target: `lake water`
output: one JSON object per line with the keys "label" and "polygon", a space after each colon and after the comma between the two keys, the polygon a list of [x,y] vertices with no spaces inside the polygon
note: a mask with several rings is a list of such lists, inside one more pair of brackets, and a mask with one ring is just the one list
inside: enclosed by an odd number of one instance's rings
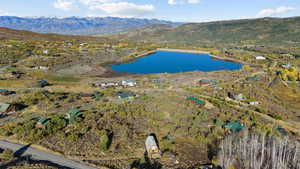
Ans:
{"label": "lake water", "polygon": [[242,64],[226,61],[213,59],[210,55],[206,54],[183,53],[177,52],[158,51],[158,52],[138,59],[132,62],[123,64],[113,65],[111,68],[118,72],[123,72],[141,74],[167,73],[176,73],[183,72],[200,71],[207,72],[221,70],[237,70],[242,68]]}

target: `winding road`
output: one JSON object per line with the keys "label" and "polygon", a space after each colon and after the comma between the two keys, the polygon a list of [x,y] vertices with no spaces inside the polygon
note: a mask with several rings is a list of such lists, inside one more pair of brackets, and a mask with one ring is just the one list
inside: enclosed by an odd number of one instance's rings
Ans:
{"label": "winding road", "polygon": [[[63,166],[74,169],[97,169],[97,168],[86,165],[63,157],[46,152],[33,148],[29,147],[31,146],[26,147],[26,145],[23,145],[10,142],[2,140],[0,140],[0,148],[5,149],[9,149],[15,152],[17,152],[23,149],[22,156],[31,155],[33,159],[40,160],[50,161],[50,162]],[[0,167],[1,169],[1,165]]]}

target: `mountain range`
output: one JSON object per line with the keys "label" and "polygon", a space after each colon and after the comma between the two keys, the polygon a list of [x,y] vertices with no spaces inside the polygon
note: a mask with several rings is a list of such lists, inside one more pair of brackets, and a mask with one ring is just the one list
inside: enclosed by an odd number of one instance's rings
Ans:
{"label": "mountain range", "polygon": [[51,18],[43,17],[33,18],[10,16],[0,16],[0,27],[4,27],[19,30],[24,30],[36,32],[41,33],[52,33],[70,35],[96,35],[111,34],[116,33],[125,32],[129,30],[143,27],[157,24],[176,25],[181,24],[179,23],[155,19],[145,19],[129,18],[107,17],[85,17],[81,18],[79,17],[57,18]]}

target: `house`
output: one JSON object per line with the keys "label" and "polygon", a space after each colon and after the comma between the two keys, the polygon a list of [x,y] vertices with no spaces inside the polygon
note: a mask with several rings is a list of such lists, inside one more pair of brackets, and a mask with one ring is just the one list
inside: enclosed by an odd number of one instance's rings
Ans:
{"label": "house", "polygon": [[255,56],[256,60],[266,60],[266,57],[260,56],[256,56],[256,58]]}
{"label": "house", "polygon": [[259,77],[255,76],[251,77],[247,77],[246,80],[249,81],[259,81],[261,79]]}
{"label": "house", "polygon": [[35,128],[39,129],[43,129],[46,128],[46,127],[49,123],[50,122],[50,118],[49,118],[44,117],[40,118],[37,122],[35,126]]}
{"label": "house", "polygon": [[258,105],[260,103],[256,101],[252,101],[254,102],[249,102],[249,105]]}
{"label": "house", "polygon": [[4,89],[0,89],[0,95],[5,96],[12,95],[10,94],[15,94],[15,92]]}
{"label": "house", "polygon": [[66,42],[66,45],[69,46],[73,46],[73,43],[71,42]]}
{"label": "house", "polygon": [[93,97],[93,94],[91,93],[80,93],[79,96],[82,100],[89,101],[91,101]]}
{"label": "house", "polygon": [[148,136],[145,142],[145,145],[147,153],[149,158],[153,159],[157,159],[161,158],[161,152],[158,146],[158,142],[157,144],[155,137],[153,135],[149,135],[151,136]]}
{"label": "house", "polygon": [[19,111],[25,108],[27,106],[20,104],[14,104],[0,103],[0,113],[10,113],[14,112]]}
{"label": "house", "polygon": [[236,100],[244,100],[244,97],[242,93],[230,92],[228,94],[229,99],[230,98]]}
{"label": "house", "polygon": [[211,80],[203,79],[201,80],[199,80],[199,84],[202,85],[207,85],[211,83]]}
{"label": "house", "polygon": [[73,121],[77,118],[82,118],[83,114],[82,115],[81,110],[77,109],[70,109],[66,114],[66,118],[70,121],[72,122]]}
{"label": "house", "polygon": [[245,129],[245,126],[240,123],[235,121],[232,121],[224,125],[224,128],[229,130],[233,132],[237,132],[241,131]]}
{"label": "house", "polygon": [[95,87],[99,87],[106,88],[115,87],[119,86],[119,83],[117,82],[95,82],[97,83],[93,83],[92,86]]}
{"label": "house", "polygon": [[205,101],[203,100],[201,100],[195,97],[188,97],[187,96],[186,101],[193,103],[194,103],[201,106],[205,105]]}
{"label": "house", "polygon": [[9,104],[4,103],[0,103],[0,113],[8,113],[10,110],[11,105]]}
{"label": "house", "polygon": [[38,87],[44,88],[45,87],[50,85],[51,84],[47,81],[45,80],[41,80],[39,81],[38,82]]}
{"label": "house", "polygon": [[133,80],[122,80],[121,83],[122,86],[126,86],[133,87],[137,85],[137,82]]}
{"label": "house", "polygon": [[218,90],[223,90],[223,87],[213,84],[214,85],[211,85],[212,88]]}
{"label": "house", "polygon": [[47,50],[43,50],[43,54],[48,55],[49,53],[49,51]]}
{"label": "house", "polygon": [[88,43],[80,43],[80,46],[84,46],[88,45]]}
{"label": "house", "polygon": [[48,70],[50,68],[43,66],[35,66],[37,67],[33,67],[33,69],[38,70]]}
{"label": "house", "polygon": [[136,96],[137,98],[137,95],[133,93],[129,92],[118,92],[117,95],[119,99],[127,99],[131,100],[135,98]]}
{"label": "house", "polygon": [[288,64],[284,64],[280,66],[283,68],[288,69],[292,67],[293,66],[289,63]]}

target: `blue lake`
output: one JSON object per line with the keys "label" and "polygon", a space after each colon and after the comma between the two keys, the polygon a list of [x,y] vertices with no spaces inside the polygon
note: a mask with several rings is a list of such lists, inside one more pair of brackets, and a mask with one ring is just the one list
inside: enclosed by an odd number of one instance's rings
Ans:
{"label": "blue lake", "polygon": [[206,72],[222,70],[237,70],[242,68],[242,64],[226,61],[213,59],[210,55],[206,54],[201,54],[185,53],[175,52],[159,51],[155,53],[138,59],[133,62],[115,65],[112,65],[112,69],[118,72],[123,72],[141,74],[167,73],[191,72],[192,71],[201,71]]}

